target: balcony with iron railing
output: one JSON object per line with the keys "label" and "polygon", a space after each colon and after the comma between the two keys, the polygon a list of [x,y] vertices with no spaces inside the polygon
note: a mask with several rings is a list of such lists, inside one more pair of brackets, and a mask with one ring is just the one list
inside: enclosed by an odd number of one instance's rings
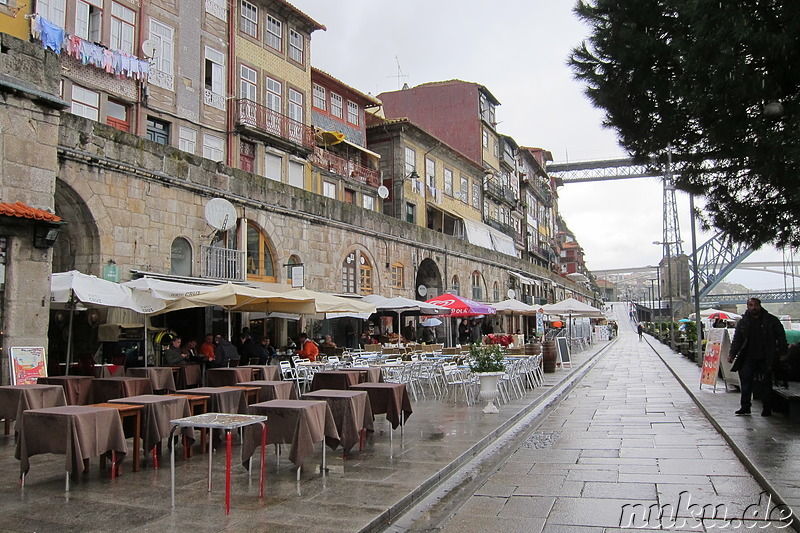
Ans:
{"label": "balcony with iron railing", "polygon": [[201,245],[200,277],[231,281],[246,281],[246,276],[244,267],[245,263],[245,252],[240,250],[230,249],[213,246]]}
{"label": "balcony with iron railing", "polygon": [[488,219],[487,222],[488,225],[515,239],[516,241],[517,233],[515,228],[511,225],[498,221],[494,219]]}
{"label": "balcony with iron railing", "polygon": [[333,173],[345,178],[355,180],[363,184],[376,188],[380,186],[380,175],[378,170],[369,168],[350,160],[318,147],[316,147],[310,158],[311,162],[316,165]]}
{"label": "balcony with iron railing", "polygon": [[236,104],[236,115],[235,120],[238,125],[250,128],[290,142],[312,150],[315,146],[315,136],[313,128],[305,125],[255,102],[245,99],[237,99]]}
{"label": "balcony with iron railing", "polygon": [[511,187],[508,187],[490,180],[485,183],[484,189],[487,195],[496,200],[506,203],[511,206],[516,207],[517,201],[514,191]]}

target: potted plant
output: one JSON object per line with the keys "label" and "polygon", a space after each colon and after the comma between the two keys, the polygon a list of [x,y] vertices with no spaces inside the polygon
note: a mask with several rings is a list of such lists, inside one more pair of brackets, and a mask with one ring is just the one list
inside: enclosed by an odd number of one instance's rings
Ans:
{"label": "potted plant", "polygon": [[493,400],[497,397],[498,389],[497,385],[499,380],[505,373],[505,363],[499,344],[476,344],[470,346],[470,361],[469,365],[472,372],[478,376],[480,381],[480,396],[482,400],[487,400],[487,405],[482,411],[487,414],[500,413]]}

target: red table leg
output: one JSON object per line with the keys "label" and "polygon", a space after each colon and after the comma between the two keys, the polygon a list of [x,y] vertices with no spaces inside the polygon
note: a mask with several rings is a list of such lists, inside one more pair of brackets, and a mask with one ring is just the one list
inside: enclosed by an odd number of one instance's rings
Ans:
{"label": "red table leg", "polygon": [[260,493],[259,497],[263,499],[264,492],[265,470],[265,453],[267,441],[267,428],[266,424],[262,422],[261,454],[260,475]]}
{"label": "red table leg", "polygon": [[232,447],[232,435],[229,429],[227,430],[226,441],[226,493],[225,497],[226,509],[226,515],[230,514],[230,503],[231,481],[231,469]]}

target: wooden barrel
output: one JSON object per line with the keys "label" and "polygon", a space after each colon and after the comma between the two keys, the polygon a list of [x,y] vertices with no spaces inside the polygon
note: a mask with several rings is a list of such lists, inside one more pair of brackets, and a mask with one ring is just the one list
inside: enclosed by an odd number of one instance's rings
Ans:
{"label": "wooden barrel", "polygon": [[543,351],[543,369],[545,373],[554,373],[556,370],[557,352],[555,340],[546,340],[542,343]]}
{"label": "wooden barrel", "polygon": [[541,353],[542,349],[541,345],[538,341],[534,341],[536,342],[529,343],[524,346],[524,350],[525,355],[537,355]]}

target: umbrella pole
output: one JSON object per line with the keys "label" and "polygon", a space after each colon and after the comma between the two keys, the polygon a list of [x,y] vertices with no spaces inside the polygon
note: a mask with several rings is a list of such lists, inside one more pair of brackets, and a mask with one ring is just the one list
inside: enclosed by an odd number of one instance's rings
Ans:
{"label": "umbrella pole", "polygon": [[71,290],[70,295],[69,306],[69,322],[68,341],[66,363],[65,371],[65,375],[69,375],[70,368],[72,361],[73,328],[73,318],[75,305],[75,301],[74,290]]}
{"label": "umbrella pole", "polygon": [[143,334],[144,342],[144,359],[145,367],[149,366],[148,365],[148,344],[149,342],[147,328],[147,315],[143,313],[144,319],[144,324],[143,322],[144,330],[144,336]]}
{"label": "umbrella pole", "polygon": [[232,342],[232,313],[230,309],[228,309],[228,328],[227,339]]}

